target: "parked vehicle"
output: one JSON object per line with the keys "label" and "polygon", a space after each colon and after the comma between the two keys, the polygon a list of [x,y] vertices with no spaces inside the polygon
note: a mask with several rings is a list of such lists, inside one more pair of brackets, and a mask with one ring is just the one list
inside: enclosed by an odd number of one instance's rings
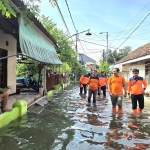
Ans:
{"label": "parked vehicle", "polygon": [[38,91],[38,84],[33,77],[33,74],[29,74],[27,78],[16,78],[17,88],[32,88],[34,90]]}

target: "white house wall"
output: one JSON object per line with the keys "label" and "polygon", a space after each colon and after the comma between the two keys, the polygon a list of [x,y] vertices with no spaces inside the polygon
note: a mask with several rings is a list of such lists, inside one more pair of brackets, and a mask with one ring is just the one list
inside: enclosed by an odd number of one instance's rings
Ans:
{"label": "white house wall", "polygon": [[[127,82],[131,76],[132,78],[132,69],[136,68],[139,69],[139,76],[146,78],[145,77],[145,62],[148,60],[146,59],[147,60],[143,60],[136,62],[132,63],[131,65],[131,63],[123,65],[122,69],[123,67],[123,72],[122,70],[121,75],[123,75],[125,78]],[[150,86],[149,84],[146,90],[146,92],[149,92],[150,94]]]}
{"label": "white house wall", "polygon": [[[1,30],[0,31],[0,48],[1,48],[8,51],[8,56],[15,55],[17,52],[17,40],[12,35],[6,34]],[[7,85],[12,87],[12,90],[9,90],[9,94],[16,93],[16,56],[12,57],[11,57],[7,59]],[[6,45],[6,41],[8,41],[9,45],[7,47]]]}

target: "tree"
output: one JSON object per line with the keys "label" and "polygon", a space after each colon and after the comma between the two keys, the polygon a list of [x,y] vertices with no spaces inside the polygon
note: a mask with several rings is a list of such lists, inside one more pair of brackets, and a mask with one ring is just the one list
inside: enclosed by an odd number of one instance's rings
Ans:
{"label": "tree", "polygon": [[110,69],[109,68],[110,64],[106,61],[100,60],[98,71],[98,72],[102,72],[102,71],[106,74],[108,74]]}
{"label": "tree", "polygon": [[124,47],[123,49],[119,49],[119,51],[115,50],[113,51],[109,50],[108,57],[108,63],[110,64],[114,64],[118,61],[122,59],[124,57],[128,55],[132,52],[132,48],[129,46]]}
{"label": "tree", "polygon": [[57,42],[58,46],[56,49],[58,56],[62,62],[66,62],[72,69],[73,66],[75,70],[79,65],[77,59],[77,55],[75,51],[73,50],[72,45],[73,43],[72,42],[68,40],[68,38],[67,34],[62,31],[64,30],[59,30],[54,22],[53,23],[51,19],[48,18],[50,17],[45,17],[43,14],[42,17],[39,19],[48,32],[54,37]]}
{"label": "tree", "polygon": [[[2,11],[2,15],[6,17],[6,18],[10,18],[12,16],[16,17],[17,12],[18,13],[22,14],[26,22],[27,23],[31,23],[30,18],[32,18],[34,16],[38,16],[40,12],[39,5],[37,4],[41,2],[41,0],[21,0],[19,1],[23,1],[26,7],[25,6],[24,10],[18,8],[11,3],[10,0],[1,0],[0,3],[0,10]],[[58,1],[56,0],[49,0],[50,4],[53,6],[55,6],[55,3]]]}

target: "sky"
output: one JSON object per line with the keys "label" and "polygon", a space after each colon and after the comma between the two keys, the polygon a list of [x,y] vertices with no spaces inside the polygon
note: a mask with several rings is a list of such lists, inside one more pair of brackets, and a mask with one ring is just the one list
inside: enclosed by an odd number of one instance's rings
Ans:
{"label": "sky", "polygon": [[[150,0],[91,0],[67,0],[69,7],[76,29],[80,32],[90,29],[91,36],[85,36],[86,32],[79,34],[80,42],[77,43],[78,48],[78,52],[85,54],[97,61],[102,58],[102,52],[104,48],[105,55],[107,51],[106,48],[107,43],[106,36],[106,32],[108,32],[108,46],[112,48],[112,47],[121,49],[127,46],[131,46],[133,50],[149,42],[150,38],[150,15],[143,21],[146,16],[150,13]],[[50,19],[57,24],[57,27],[65,32],[67,32],[59,13],[57,7],[53,7],[48,0],[42,0],[42,3],[40,4],[41,14],[44,14],[45,16],[49,16]],[[58,0],[58,4],[62,13],[70,33],[70,35],[76,34],[76,31],[71,20],[67,6],[65,0]],[[130,37],[127,41],[125,41],[134,30],[135,31]],[[86,43],[85,41],[91,42],[95,44]],[[75,35],[71,38],[75,41]],[[144,22],[138,27],[142,21]],[[99,34],[100,32],[104,32],[103,34]],[[105,46],[99,46],[103,44]],[[100,45],[94,45],[96,44]]]}

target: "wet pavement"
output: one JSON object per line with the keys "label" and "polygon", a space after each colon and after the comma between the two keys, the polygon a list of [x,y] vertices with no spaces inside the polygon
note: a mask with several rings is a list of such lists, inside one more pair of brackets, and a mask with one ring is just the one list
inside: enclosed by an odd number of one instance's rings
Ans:
{"label": "wet pavement", "polygon": [[[84,96],[80,97],[79,92],[79,87],[76,86],[72,87],[71,86],[62,92],[55,94],[53,100],[43,107],[39,106],[35,106],[29,109],[28,114],[14,121],[10,124],[0,130],[0,150],[20,150],[18,149],[27,150],[101,150],[105,149],[112,150],[150,150],[150,107],[145,106],[143,113],[131,114],[131,101],[126,99],[124,100],[123,105],[124,109],[123,113],[112,113],[111,108],[111,104],[109,96],[105,99],[97,97],[97,106],[95,107],[92,106],[88,107],[86,105],[87,101],[87,97]],[[38,109],[36,108],[40,107],[40,111],[38,113],[34,113],[34,109]]]}

